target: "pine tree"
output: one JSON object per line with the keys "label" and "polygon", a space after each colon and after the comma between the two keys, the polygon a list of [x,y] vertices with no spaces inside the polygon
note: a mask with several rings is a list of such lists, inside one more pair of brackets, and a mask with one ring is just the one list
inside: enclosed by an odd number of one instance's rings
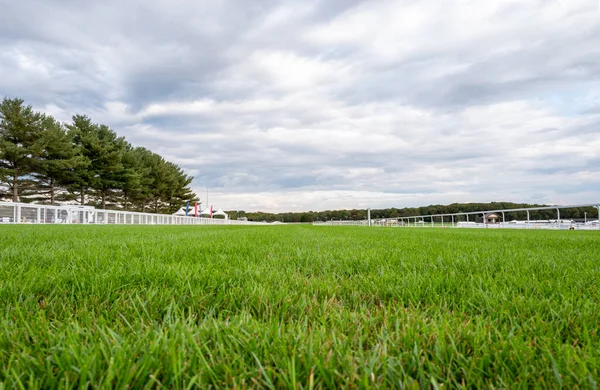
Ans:
{"label": "pine tree", "polygon": [[43,131],[38,142],[41,144],[42,150],[40,157],[34,163],[35,172],[32,175],[36,181],[36,196],[34,199],[38,201],[49,201],[50,204],[56,204],[56,191],[59,186],[69,183],[73,178],[73,170],[80,168],[85,168],[87,164],[86,159],[76,153],[77,149],[73,145],[72,139],[61,124],[50,116],[46,116],[42,122]]}
{"label": "pine tree", "polygon": [[80,204],[85,206],[86,200],[86,195],[91,186],[91,182],[95,175],[91,162],[90,154],[91,146],[95,141],[97,126],[91,122],[89,117],[82,115],[75,115],[72,120],[72,124],[67,125],[69,135],[73,141],[73,144],[76,149],[76,155],[83,161],[82,165],[74,168],[67,184],[68,191],[73,194],[78,194]]}
{"label": "pine tree", "polygon": [[171,179],[171,185],[168,202],[169,204],[169,213],[175,212],[181,207],[188,202],[196,201],[197,197],[189,187],[193,179],[193,178],[186,175],[180,167],[172,163],[168,163]]}
{"label": "pine tree", "polygon": [[99,125],[97,133],[97,143],[92,144],[91,162],[95,175],[91,183],[92,188],[96,196],[99,198],[102,209],[106,209],[108,201],[115,201],[118,194],[118,190],[122,187],[124,172],[123,157],[129,144],[122,137],[118,137],[116,133],[105,125]]}
{"label": "pine tree", "polygon": [[149,198],[150,203],[155,213],[159,213],[162,208],[164,200],[168,198],[168,193],[170,185],[169,182],[169,175],[167,163],[160,155],[153,153],[149,158],[148,165],[151,169],[149,175],[152,181],[152,185],[150,189]]}
{"label": "pine tree", "polygon": [[38,141],[41,133],[41,123],[44,118],[42,114],[33,110],[32,106],[24,106],[24,101],[18,98],[12,99],[4,98],[0,105],[0,181],[10,193],[13,202],[18,202],[20,198],[20,192],[22,185],[32,182],[30,176],[34,168],[34,162],[41,153],[41,145]]}
{"label": "pine tree", "polygon": [[145,167],[140,151],[144,148],[134,148],[128,145],[123,155],[122,163],[123,167],[119,180],[121,193],[121,207],[127,210],[142,209],[140,204],[143,200],[143,193],[148,191],[149,178],[147,177],[151,169]]}
{"label": "pine tree", "polygon": [[118,137],[115,132],[105,125],[94,124],[88,116],[76,115],[73,119],[73,123],[67,126],[72,137],[73,142],[78,149],[78,154],[86,165],[74,169],[69,187],[71,192],[79,194],[80,204],[85,205],[87,198],[96,197],[101,207],[105,210],[109,201],[113,201],[121,184],[120,180],[123,168],[122,160],[127,144],[123,137]]}
{"label": "pine tree", "polygon": [[29,106],[24,106],[23,100],[5,98],[0,105],[0,199],[9,197],[15,201],[39,201],[53,204],[58,201],[78,198],[82,205],[87,203],[98,204],[104,209],[111,206],[144,211],[153,208],[155,212],[174,211],[186,202],[195,200],[196,196],[190,188],[192,177],[187,176],[179,166],[167,161],[159,155],[143,148],[134,148],[107,126],[93,123],[89,117],[82,115],[74,115],[71,123],[63,126],[53,118],[36,112]]}

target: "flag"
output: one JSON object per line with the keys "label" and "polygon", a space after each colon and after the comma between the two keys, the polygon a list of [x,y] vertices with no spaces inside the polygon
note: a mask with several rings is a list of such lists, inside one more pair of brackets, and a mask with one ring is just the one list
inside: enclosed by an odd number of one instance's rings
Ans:
{"label": "flag", "polygon": [[186,216],[188,216],[189,208],[189,202],[187,202],[186,205]]}
{"label": "flag", "polygon": [[198,202],[195,202],[194,209],[194,216],[197,217],[198,217]]}
{"label": "flag", "polygon": [[210,218],[212,218],[213,212],[213,207],[211,204],[210,209]]}

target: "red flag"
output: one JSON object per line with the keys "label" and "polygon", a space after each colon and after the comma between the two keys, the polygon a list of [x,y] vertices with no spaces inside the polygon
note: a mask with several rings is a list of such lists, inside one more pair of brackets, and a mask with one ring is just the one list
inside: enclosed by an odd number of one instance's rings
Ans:
{"label": "red flag", "polygon": [[198,202],[195,202],[194,209],[194,213],[195,217],[198,217]]}
{"label": "red flag", "polygon": [[212,218],[213,212],[213,207],[211,204],[210,209],[210,218]]}

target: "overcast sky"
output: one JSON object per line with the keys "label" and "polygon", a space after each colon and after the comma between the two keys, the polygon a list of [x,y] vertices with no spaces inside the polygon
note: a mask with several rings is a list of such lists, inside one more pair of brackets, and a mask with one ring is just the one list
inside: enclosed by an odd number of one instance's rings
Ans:
{"label": "overcast sky", "polygon": [[314,1],[142,0],[85,2],[78,0],[0,0],[0,95],[20,98],[66,122],[77,112],[108,125],[134,145],[147,147],[184,168],[194,178],[193,185],[204,204],[208,185],[210,205],[228,210],[299,211],[350,208],[388,208],[477,201],[507,201],[564,204],[600,202],[600,16],[598,0],[405,0],[383,1],[331,0]]}

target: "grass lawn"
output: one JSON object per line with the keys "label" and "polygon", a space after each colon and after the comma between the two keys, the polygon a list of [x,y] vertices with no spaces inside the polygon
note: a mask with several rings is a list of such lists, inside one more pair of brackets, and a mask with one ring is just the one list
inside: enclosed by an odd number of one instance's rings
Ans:
{"label": "grass lawn", "polygon": [[0,388],[102,387],[123,388],[251,387],[297,388],[370,387],[533,387],[597,388],[600,377],[600,232],[460,229],[416,229],[292,226],[12,226],[0,226]]}

